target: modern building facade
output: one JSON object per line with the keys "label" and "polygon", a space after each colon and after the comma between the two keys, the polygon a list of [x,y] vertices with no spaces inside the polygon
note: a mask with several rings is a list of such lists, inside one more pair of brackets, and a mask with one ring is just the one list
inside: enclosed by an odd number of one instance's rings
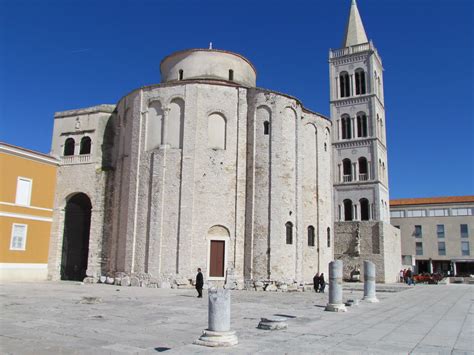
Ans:
{"label": "modern building facade", "polygon": [[388,206],[389,196],[388,169],[385,121],[383,71],[382,61],[373,42],[368,40],[356,2],[353,0],[342,48],[329,51],[330,77],[330,106],[333,125],[332,136],[333,159],[335,234],[336,235],[335,258],[344,260],[344,274],[347,279],[352,270],[363,268],[363,261],[368,259],[376,263],[378,272],[377,277],[378,281],[395,282],[400,265],[397,255],[400,250],[399,233],[391,226]]}
{"label": "modern building facade", "polygon": [[47,279],[48,252],[51,228],[56,178],[56,173],[58,161],[50,156],[23,148],[0,142],[0,276],[0,280],[31,281]]}
{"label": "modern building facade", "polygon": [[454,196],[446,197],[399,199],[390,201],[391,219],[392,224],[401,230],[402,264],[406,267],[414,267],[416,272],[440,273],[454,275],[463,275],[474,274],[474,244],[472,240],[474,233],[474,196]]}

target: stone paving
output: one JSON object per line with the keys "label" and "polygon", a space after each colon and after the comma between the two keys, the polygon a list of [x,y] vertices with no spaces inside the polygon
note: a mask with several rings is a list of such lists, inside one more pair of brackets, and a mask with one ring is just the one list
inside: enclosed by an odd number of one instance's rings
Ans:
{"label": "stone paving", "polygon": [[[232,354],[274,353],[278,354],[325,353],[361,353],[366,354],[397,353],[404,354],[413,353],[474,354],[474,332],[473,315],[474,285],[418,285],[402,292],[378,292],[380,303],[372,304],[361,302],[358,307],[349,307],[346,313],[324,312],[328,294],[317,294],[313,292],[280,293],[270,292],[232,291],[232,329],[238,333],[239,345],[226,349],[212,349],[191,344],[207,326],[207,299],[197,299],[194,290],[136,288],[104,285],[84,285],[67,282],[46,282],[0,284],[0,349],[2,354],[86,354],[155,353],[162,352],[178,354],[199,353]],[[288,316],[288,329],[272,331],[257,329],[260,318],[276,315]],[[344,298],[363,298],[359,290],[344,290]]]}

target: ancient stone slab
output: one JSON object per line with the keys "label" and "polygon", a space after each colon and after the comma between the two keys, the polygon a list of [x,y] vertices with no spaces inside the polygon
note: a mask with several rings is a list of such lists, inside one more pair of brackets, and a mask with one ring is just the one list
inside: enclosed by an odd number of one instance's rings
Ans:
{"label": "ancient stone slab", "polygon": [[275,317],[262,318],[258,325],[259,330],[260,329],[269,330],[276,330],[287,329],[288,325],[286,322],[287,318],[274,316]]}

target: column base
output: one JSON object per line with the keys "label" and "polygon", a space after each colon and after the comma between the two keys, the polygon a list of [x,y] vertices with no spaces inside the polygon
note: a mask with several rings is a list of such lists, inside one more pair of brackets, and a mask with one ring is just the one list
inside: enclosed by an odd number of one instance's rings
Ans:
{"label": "column base", "polygon": [[228,347],[233,346],[238,344],[238,339],[234,331],[221,332],[208,330],[207,329],[203,331],[201,336],[198,340],[194,341],[194,344],[197,345],[212,347]]}
{"label": "column base", "polygon": [[288,326],[286,322],[287,319],[283,317],[272,317],[268,318],[261,318],[261,320],[258,325],[259,330],[260,329],[267,330],[278,330],[287,329]]}
{"label": "column base", "polygon": [[340,312],[346,312],[347,310],[346,306],[343,304],[332,304],[328,303],[325,309],[325,311]]}
{"label": "column base", "polygon": [[377,303],[380,301],[375,297],[369,297],[365,296],[361,299],[364,301],[370,303]]}

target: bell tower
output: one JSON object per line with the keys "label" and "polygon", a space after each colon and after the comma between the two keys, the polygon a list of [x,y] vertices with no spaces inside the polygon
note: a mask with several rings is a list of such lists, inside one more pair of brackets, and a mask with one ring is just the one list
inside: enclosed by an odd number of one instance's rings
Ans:
{"label": "bell tower", "polygon": [[382,61],[372,41],[368,40],[356,2],[352,1],[342,48],[329,51],[330,81],[330,113],[333,124],[333,164],[335,221],[378,221],[389,222],[389,198],[387,152],[386,143]]}

